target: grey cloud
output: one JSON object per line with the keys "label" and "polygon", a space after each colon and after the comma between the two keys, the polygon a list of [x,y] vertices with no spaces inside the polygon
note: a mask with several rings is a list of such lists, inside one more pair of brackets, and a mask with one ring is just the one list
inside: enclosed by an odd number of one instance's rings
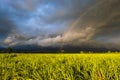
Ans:
{"label": "grey cloud", "polygon": [[38,8],[37,7],[41,2],[41,0],[33,0],[35,1],[31,0],[17,0],[13,2],[14,1],[7,0],[9,1],[9,5],[15,9],[18,10],[27,11],[31,11],[29,12],[34,11],[34,9]]}
{"label": "grey cloud", "polygon": [[[120,40],[119,39],[120,31],[119,33],[120,27],[119,29],[120,24],[119,24],[120,22],[119,17],[120,19],[119,15],[120,13],[119,8],[120,10],[119,0],[112,0],[108,1],[102,1],[97,4],[93,5],[91,9],[90,7],[87,12],[82,13],[79,19],[73,23],[72,27],[66,32],[63,35],[59,40],[61,40],[63,44],[61,45],[67,44],[71,44],[75,45],[73,44],[82,45],[88,43],[88,45],[94,45],[94,43],[95,43],[99,44],[95,46],[99,46],[100,44],[104,44],[104,46],[108,45],[107,43],[113,44],[111,46],[114,45],[114,47],[118,45],[120,45],[120,44],[115,45],[117,44],[114,43],[119,43]],[[110,47],[110,46],[106,46],[109,47]]]}
{"label": "grey cloud", "polygon": [[[30,9],[31,13],[30,16],[27,17],[30,17],[24,20],[22,25],[19,25],[24,27],[21,31],[25,31],[25,33],[23,32],[24,34],[19,33],[20,36],[16,37],[15,37],[10,43],[8,39],[12,39],[10,38],[6,38],[6,42],[8,40],[9,43],[11,44],[16,43],[14,44],[19,44],[23,43],[28,44],[34,44],[44,46],[54,46],[63,45],[63,46],[68,44],[75,45],[82,45],[86,44],[90,45],[97,46],[101,44],[105,44],[103,45],[106,46],[108,42],[114,45],[118,44],[118,43],[120,40],[119,38],[120,32],[119,33],[120,27],[119,29],[120,23],[120,4],[119,6],[120,1],[118,0],[99,0],[101,1],[95,0],[58,0],[60,1],[52,0],[53,1],[45,0],[35,0],[35,2],[34,2],[31,0],[21,0],[25,3],[21,3],[20,5],[12,4],[13,7],[17,9],[24,10],[25,9],[29,11]],[[50,10],[48,7],[42,11],[46,14],[44,15],[39,12],[39,7],[40,8],[45,5],[47,5],[50,4],[49,6],[53,5],[55,9]],[[57,34],[53,37],[50,37],[54,35],[55,34]],[[60,29],[63,32],[59,32]],[[24,17],[26,16],[21,15]],[[24,5],[24,7],[21,6]],[[26,34],[25,35],[25,36],[22,35]],[[51,33],[54,32],[56,33]],[[35,36],[32,35],[34,34]],[[37,12],[38,10],[38,14]],[[27,26],[26,24],[27,22]]]}
{"label": "grey cloud", "polygon": [[2,14],[0,14],[0,37],[4,38],[11,32],[13,31],[11,30],[14,30],[16,25],[13,23],[11,19],[8,19],[10,18],[6,15]]}
{"label": "grey cloud", "polygon": [[[90,7],[87,12],[86,10],[83,14],[81,14],[79,19],[75,22],[73,24],[69,30],[64,34],[68,34],[72,32],[70,31],[77,32],[79,34],[81,34],[81,30],[83,30],[89,27],[91,27],[91,28],[95,30],[93,31],[89,31],[91,32],[87,35],[91,35],[92,33],[92,36],[85,42],[89,42],[91,40],[96,41],[94,40],[98,40],[98,44],[100,42],[99,39],[104,39],[104,41],[108,42],[106,41],[110,41],[107,39],[112,39],[116,38],[116,40],[118,36],[114,37],[115,35],[119,35],[120,34],[119,30],[120,30],[119,26],[120,26],[119,22],[120,23],[119,17],[120,11],[119,12],[120,7],[119,3],[120,1],[118,0],[116,0],[112,1],[114,0],[107,1],[103,0],[105,1],[100,1],[100,3],[96,5],[93,5],[91,9]],[[76,37],[76,40],[82,40],[82,38],[78,37]],[[85,30],[84,33],[86,33]],[[102,43],[102,40],[101,41]]]}

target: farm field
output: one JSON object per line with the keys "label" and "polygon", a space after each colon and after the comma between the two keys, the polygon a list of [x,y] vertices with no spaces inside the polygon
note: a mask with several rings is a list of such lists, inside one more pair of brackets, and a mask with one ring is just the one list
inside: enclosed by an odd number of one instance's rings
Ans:
{"label": "farm field", "polygon": [[77,53],[79,54],[0,54],[0,75],[0,80],[120,80],[120,55],[119,53],[115,53],[97,54],[81,54]]}

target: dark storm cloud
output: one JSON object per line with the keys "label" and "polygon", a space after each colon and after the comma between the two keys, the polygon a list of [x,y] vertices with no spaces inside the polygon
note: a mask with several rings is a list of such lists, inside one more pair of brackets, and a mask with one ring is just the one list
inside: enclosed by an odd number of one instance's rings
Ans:
{"label": "dark storm cloud", "polygon": [[1,10],[0,15],[0,39],[2,39],[6,37],[14,28],[15,30],[15,24],[10,18],[9,14],[7,14],[7,13],[3,11],[3,13]]}
{"label": "dark storm cloud", "polygon": [[[116,42],[118,46],[119,45],[118,42],[119,44],[120,39],[119,34],[120,36],[120,31],[119,33],[120,27],[119,28],[120,24],[120,13],[119,8],[120,10],[120,4],[119,6],[120,1],[118,0],[108,0],[110,1],[103,0],[105,1],[100,1],[100,2],[94,5],[82,14],[80,15],[79,19],[75,21],[75,22],[71,27],[65,34],[66,38],[69,39],[70,42],[72,38],[73,40],[69,43],[75,44],[76,42],[76,44],[80,43],[80,45],[84,45],[81,43],[87,43],[94,44],[94,42],[99,44],[100,43],[108,45],[105,43],[111,43],[113,45],[117,45],[115,44]],[[73,36],[75,37],[71,37],[71,35]],[[100,45],[95,45],[98,46]]]}
{"label": "dark storm cloud", "polygon": [[[117,43],[119,43],[120,39],[119,41],[120,36],[119,38],[120,32],[119,33],[120,27],[120,4],[119,6],[120,1],[118,0],[113,0],[105,2],[108,4],[100,5],[102,6],[98,9],[100,12],[100,9],[102,13],[99,12],[97,16],[99,17],[95,18],[98,20],[93,22],[96,22],[95,26],[96,30],[93,37],[93,40],[95,36],[95,40],[97,40],[103,42],[114,43],[112,44]],[[100,26],[97,25],[100,24]]]}
{"label": "dark storm cloud", "polygon": [[[112,0],[108,1],[104,0],[97,3],[89,8],[85,12],[81,13],[79,19],[78,19],[74,22],[73,23],[71,27],[62,35],[64,36],[58,36],[54,38],[52,38],[44,39],[42,43],[44,42],[45,43],[46,41],[47,45],[55,44],[53,45],[56,45],[58,43],[63,43],[62,45],[70,44],[73,45],[86,45],[86,44],[94,46],[99,46],[113,47],[117,46],[116,48],[118,47],[120,39],[119,34],[120,36],[120,31],[119,33],[120,27],[119,28],[120,24],[120,13],[119,8],[120,10],[120,4],[119,6],[120,1],[118,0]],[[108,43],[112,45],[110,46],[108,44]],[[48,44],[49,43],[51,44]]]}
{"label": "dark storm cloud", "polygon": [[[5,0],[2,2],[1,0],[0,13],[6,13],[1,15],[0,16],[0,30],[4,37],[7,37],[4,39],[4,43],[11,45],[24,44],[34,44],[42,46],[52,46],[63,45],[63,46],[68,44],[73,45],[82,45],[86,44],[96,46],[103,44],[106,46],[108,42],[114,45],[119,45],[120,37],[119,38],[120,32],[119,33],[120,27],[120,4],[119,6],[120,1],[118,0],[90,0],[39,0],[15,0],[14,2],[9,0]],[[1,38],[3,36],[1,35],[0,35]],[[7,26],[5,27],[2,26]],[[3,30],[5,29],[6,31]]]}
{"label": "dark storm cloud", "polygon": [[[19,40],[19,38],[14,36],[17,36],[14,34],[18,34],[21,36],[26,35],[26,37],[32,38],[35,36],[41,39],[41,37],[45,36],[50,37],[48,36],[54,34],[59,34],[63,32],[63,30],[65,30],[71,21],[74,21],[77,17],[79,13],[80,13],[87,8],[89,4],[91,4],[93,3],[88,0],[85,1],[81,0],[74,0],[76,1],[70,0],[64,0],[60,1],[56,0],[48,1],[50,0],[19,0],[21,1],[15,0],[14,2],[9,0],[3,0],[5,1],[1,1],[0,6],[0,12],[3,13],[3,12],[5,13],[4,16],[2,15],[0,16],[3,16],[3,18],[0,18],[2,22],[0,22],[4,25],[0,27],[3,29],[1,29],[3,32],[4,33],[3,36],[6,37],[5,42],[7,41],[9,42],[8,38],[9,39],[14,38],[14,39]],[[6,32],[2,30],[5,28],[7,30],[8,30],[6,34]],[[10,26],[5,25],[8,23],[9,25]],[[9,36],[7,37],[5,35],[5,34]],[[7,27],[2,27],[4,26],[8,26]],[[16,26],[12,25],[15,24]],[[13,29],[16,28],[16,30]],[[9,22],[5,22],[6,21],[7,21]],[[12,29],[12,33],[11,31]],[[9,38],[10,36],[11,38]],[[43,37],[45,38],[47,37]]]}

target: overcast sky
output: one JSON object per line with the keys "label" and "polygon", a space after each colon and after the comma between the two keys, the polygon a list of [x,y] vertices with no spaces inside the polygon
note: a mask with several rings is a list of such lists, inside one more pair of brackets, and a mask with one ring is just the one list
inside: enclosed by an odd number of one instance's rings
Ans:
{"label": "overcast sky", "polygon": [[117,48],[120,46],[120,0],[0,0],[0,42],[1,46],[7,46],[26,45],[31,44],[29,45],[49,46],[56,46],[73,45],[75,46],[87,44],[89,45],[96,46],[96,47],[102,44],[107,47],[108,43]]}

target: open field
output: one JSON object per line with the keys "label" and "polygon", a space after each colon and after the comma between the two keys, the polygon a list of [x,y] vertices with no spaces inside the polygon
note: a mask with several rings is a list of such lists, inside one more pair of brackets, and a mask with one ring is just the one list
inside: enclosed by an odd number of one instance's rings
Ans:
{"label": "open field", "polygon": [[120,54],[116,53],[117,54],[112,54],[108,53],[110,54],[0,54],[0,75],[0,80],[120,80]]}

